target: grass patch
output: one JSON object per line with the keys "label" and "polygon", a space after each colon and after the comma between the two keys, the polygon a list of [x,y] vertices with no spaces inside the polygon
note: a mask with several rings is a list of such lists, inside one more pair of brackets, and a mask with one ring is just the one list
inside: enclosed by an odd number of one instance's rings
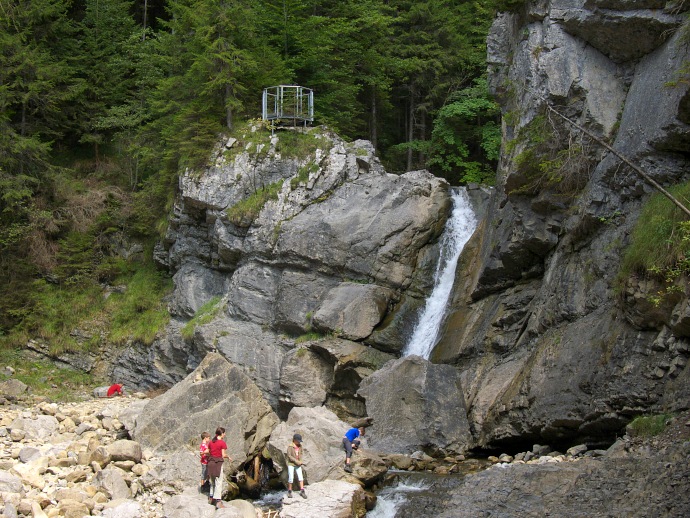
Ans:
{"label": "grass patch", "polygon": [[[665,280],[672,281],[683,273],[690,273],[690,222],[685,214],[667,198],[659,193],[654,193],[644,206],[632,232],[630,243],[624,255],[619,275],[620,280],[626,279],[634,273],[651,274]],[[668,188],[669,192],[686,205],[690,205],[690,181]]]}
{"label": "grass patch", "polygon": [[295,339],[295,344],[298,344],[311,341],[316,341],[320,340],[324,338],[324,336],[316,332],[309,332],[302,335],[301,335]]}
{"label": "grass patch", "polygon": [[[59,367],[49,360],[33,359],[17,348],[0,348],[0,363],[4,366],[10,366],[16,371],[12,377],[21,381],[30,387],[32,394],[47,397],[55,402],[76,401],[84,394],[89,395],[95,387],[104,384],[99,380],[95,379],[89,374],[72,369]],[[4,374],[0,373],[0,381],[5,381],[10,378]]]}
{"label": "grass patch", "polygon": [[319,167],[317,163],[312,161],[308,164],[299,168],[296,176],[290,180],[290,185],[293,190],[302,183],[306,183],[308,180],[311,173],[318,171]]}
{"label": "grass patch", "polygon": [[157,334],[168,322],[170,317],[164,298],[172,289],[172,280],[166,275],[156,270],[153,264],[148,264],[136,270],[131,278],[126,279],[127,289],[123,294],[113,293],[107,300],[105,306],[106,313],[111,315],[111,322],[109,340],[117,344],[124,344],[129,338],[141,342],[149,346],[154,340]]}
{"label": "grass patch", "polygon": [[283,179],[271,184],[264,186],[256,191],[250,196],[242,200],[226,210],[226,214],[230,222],[240,227],[249,227],[259,214],[266,203],[270,200],[277,200],[279,192],[283,184]]}
{"label": "grass patch", "polygon": [[639,416],[632,421],[628,426],[628,429],[632,431],[635,436],[642,437],[652,437],[660,434],[666,429],[668,421],[674,417],[673,414],[662,414],[651,416]]}
{"label": "grass patch", "polygon": [[207,302],[197,311],[192,319],[185,324],[181,330],[181,335],[185,340],[189,340],[192,338],[197,327],[211,322],[219,312],[222,306],[220,303],[221,297],[217,296]]}
{"label": "grass patch", "polygon": [[277,133],[278,137],[278,141],[276,145],[276,151],[280,154],[282,158],[295,158],[302,160],[314,155],[317,149],[324,147],[326,140],[319,135],[312,132],[307,132],[291,130],[284,130]]}
{"label": "grass patch", "polygon": [[[103,337],[115,344],[122,344],[130,339],[148,344],[152,343],[157,333],[170,319],[163,299],[172,289],[172,279],[155,269],[152,263],[129,263],[121,261],[111,267],[119,272],[112,284],[125,286],[123,293],[112,293],[106,300],[101,286],[90,280],[77,283],[51,284],[42,279],[34,281],[28,299],[28,307],[16,310],[14,315],[20,322],[4,337],[0,338],[0,348],[23,347],[30,338],[40,339],[48,345],[50,354],[57,354],[90,350],[100,346]],[[77,339],[73,333],[77,328],[91,339]]]}

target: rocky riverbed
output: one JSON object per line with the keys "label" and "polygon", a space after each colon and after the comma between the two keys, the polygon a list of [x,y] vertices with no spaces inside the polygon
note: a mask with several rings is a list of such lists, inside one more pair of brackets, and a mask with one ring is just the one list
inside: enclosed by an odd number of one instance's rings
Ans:
{"label": "rocky riverbed", "polygon": [[[224,509],[214,509],[187,478],[170,476],[179,461],[195,471],[197,467],[192,451],[172,457],[158,456],[129,437],[136,417],[150,400],[143,395],[58,404],[28,397],[23,401],[5,401],[0,408],[0,503],[3,517],[64,517],[104,516],[116,518],[204,516],[213,517],[260,517],[269,515],[245,499],[225,503]],[[546,514],[580,516],[687,516],[690,511],[690,411],[669,418],[664,433],[648,438],[625,435],[607,450],[589,450],[582,444],[562,453],[550,451],[548,446],[535,445],[531,451],[479,460],[456,456],[436,460],[422,454],[380,456],[395,472],[422,471],[442,477],[463,475],[457,483],[440,485],[438,490],[424,492],[396,511],[394,516],[542,516]],[[303,516],[335,516],[364,516],[367,499],[349,500],[353,493],[361,492],[362,479],[353,478],[327,479],[307,486],[309,499],[284,500],[280,517]],[[369,451],[356,454],[354,465],[362,464],[360,475],[365,473]],[[344,508],[333,507],[334,495],[349,502]],[[381,478],[370,488],[381,487]]]}

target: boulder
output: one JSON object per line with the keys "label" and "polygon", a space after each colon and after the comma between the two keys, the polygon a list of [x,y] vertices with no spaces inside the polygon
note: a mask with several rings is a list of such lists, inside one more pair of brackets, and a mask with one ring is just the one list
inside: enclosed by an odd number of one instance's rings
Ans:
{"label": "boulder", "polygon": [[146,518],[146,514],[140,503],[132,500],[128,500],[126,501],[118,501],[111,507],[107,507],[101,512],[101,516],[105,518]]}
{"label": "boulder", "polygon": [[141,462],[142,456],[142,452],[140,444],[135,441],[127,440],[118,440],[106,447],[112,461],[132,461],[135,463]]}
{"label": "boulder", "polygon": [[275,465],[282,471],[281,478],[286,484],[287,480],[286,459],[286,451],[295,433],[300,433],[303,438],[303,455],[305,479],[308,483],[312,484],[328,478],[337,478],[339,467],[344,462],[344,452],[342,448],[342,437],[349,427],[332,412],[324,407],[307,408],[295,407],[291,411],[286,422],[281,423],[274,429],[267,446]]}
{"label": "boulder", "polygon": [[134,430],[137,417],[139,416],[148,402],[147,400],[137,400],[128,405],[123,409],[118,412],[117,417],[127,431],[131,433]]}
{"label": "boulder", "polygon": [[284,518],[356,518],[363,517],[366,513],[364,491],[356,484],[338,480],[326,480],[310,485],[306,488],[308,498],[304,499],[297,496],[291,498],[283,497],[283,505],[279,517]]}
{"label": "boulder", "polygon": [[19,493],[23,491],[22,480],[18,477],[7,472],[8,471],[0,470],[0,493]]}
{"label": "boulder", "polygon": [[0,383],[0,393],[6,396],[18,397],[26,393],[28,389],[28,386],[19,380],[14,378],[9,379]]}
{"label": "boulder", "polygon": [[[342,421],[331,411],[323,407],[307,408],[295,407],[290,413],[286,422],[279,424],[272,434],[268,446],[268,451],[276,466],[281,470],[281,480],[287,483],[286,450],[296,432],[303,436],[303,454],[305,481],[311,484],[327,479],[340,479],[347,478],[347,474],[342,470],[345,458],[342,442],[343,435],[351,427]],[[352,474],[364,483],[373,483],[386,473],[387,467],[381,458],[374,452],[359,451],[356,455],[354,465],[358,469]],[[362,457],[362,463],[357,462]]]}
{"label": "boulder", "polygon": [[74,500],[67,499],[60,502],[57,507],[59,514],[59,516],[67,518],[83,518],[90,515],[90,511],[86,504],[82,502]]}
{"label": "boulder", "polygon": [[294,349],[285,356],[281,370],[280,381],[280,402],[289,409],[294,406],[305,407],[313,407],[320,406],[324,403],[333,383],[333,364],[314,352],[308,347],[303,346]]}
{"label": "boulder", "polygon": [[204,495],[184,493],[180,495],[175,495],[166,502],[163,507],[166,518],[215,518],[216,509],[212,506],[208,504],[208,500]]}
{"label": "boulder", "polygon": [[329,291],[313,317],[313,323],[316,328],[326,333],[337,333],[340,337],[354,341],[361,340],[369,336],[387,313],[389,305],[395,294],[392,290],[372,284],[360,284],[349,282],[343,282]]}
{"label": "boulder", "polygon": [[452,452],[463,453],[471,446],[471,438],[459,373],[453,367],[446,365],[436,365],[415,355],[388,362],[385,366],[362,381],[358,394],[366,399],[367,415],[373,418],[373,424],[368,430],[367,436],[372,447],[382,451],[394,453],[411,453],[420,448],[432,453]]}
{"label": "boulder", "polygon": [[[146,490],[160,489],[160,487],[168,487],[172,488],[176,491],[180,491],[185,487],[196,487],[199,480],[199,458],[196,452],[182,450],[172,454],[154,458],[147,463],[148,469],[141,476],[141,481]],[[224,472],[227,477],[229,474],[226,468]]]}
{"label": "boulder", "polygon": [[233,458],[232,466],[236,467],[262,450],[278,419],[256,385],[238,368],[216,353],[209,353],[200,364],[189,376],[162,395],[150,401],[138,419],[134,432],[134,438],[144,446],[159,454],[176,452],[192,444],[197,448],[200,433],[207,430],[212,435],[217,427],[222,426],[226,429],[229,456]]}
{"label": "boulder", "polygon": [[94,481],[94,485],[100,489],[104,490],[108,494],[111,499],[126,499],[131,496],[129,488],[125,480],[125,472],[113,466],[109,466],[97,472]]}
{"label": "boulder", "polygon": [[12,422],[9,429],[16,430],[14,429],[21,430],[34,439],[45,440],[59,429],[59,423],[54,416],[46,415],[38,415],[32,418],[19,417]]}
{"label": "boulder", "polygon": [[238,518],[256,518],[257,514],[257,511],[253,505],[249,501],[243,500],[232,500],[232,501],[225,503],[225,509],[217,511],[215,518],[222,516],[226,516],[221,512],[226,512],[226,510],[235,510]]}

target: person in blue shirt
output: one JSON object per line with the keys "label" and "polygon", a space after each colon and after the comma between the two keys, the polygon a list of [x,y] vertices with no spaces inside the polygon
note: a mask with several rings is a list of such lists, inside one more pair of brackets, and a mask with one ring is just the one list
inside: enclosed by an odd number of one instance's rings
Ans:
{"label": "person in blue shirt", "polygon": [[359,447],[360,443],[359,437],[364,435],[365,429],[362,427],[358,428],[352,427],[345,434],[342,441],[346,456],[344,470],[349,473],[352,473],[352,469],[350,465],[353,451]]}

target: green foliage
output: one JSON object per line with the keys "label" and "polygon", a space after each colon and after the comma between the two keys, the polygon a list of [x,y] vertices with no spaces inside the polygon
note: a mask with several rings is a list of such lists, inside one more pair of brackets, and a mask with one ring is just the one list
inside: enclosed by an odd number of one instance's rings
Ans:
{"label": "green foliage", "polygon": [[310,174],[316,172],[319,168],[318,164],[314,162],[310,162],[310,163],[306,165],[299,168],[296,176],[291,179],[290,184],[292,189],[294,189],[301,183],[305,183],[308,181]]}
{"label": "green foliage", "polygon": [[278,194],[283,184],[283,179],[271,184],[261,187],[250,196],[242,200],[226,210],[226,214],[229,220],[234,224],[241,227],[248,227],[257,217],[268,200],[278,200]]}
{"label": "green foliage", "polygon": [[[32,357],[15,348],[0,348],[0,364],[10,366],[16,371],[13,377],[28,385],[32,394],[47,397],[52,401],[61,402],[77,400],[85,395],[90,398],[91,390],[102,383],[90,375],[73,369],[60,367],[50,361]],[[0,382],[9,379],[4,374],[0,373]]]}
{"label": "green foliage", "polygon": [[122,345],[129,340],[139,341],[145,345],[150,345],[159,333],[168,322],[170,318],[164,298],[172,289],[172,280],[162,272],[158,271],[152,263],[146,263],[135,268],[120,277],[118,283],[123,282],[126,286],[124,293],[113,293],[106,301],[104,307],[105,316],[110,320],[110,331],[107,339],[113,343]]}
{"label": "green foliage", "polygon": [[[654,193],[644,206],[632,232],[630,243],[625,252],[618,278],[623,281],[633,274],[651,275],[667,283],[669,289],[683,275],[690,275],[690,222],[685,214],[667,198],[659,193]],[[669,188],[668,191],[687,206],[690,204],[690,181]]]}
{"label": "green foliage", "polygon": [[589,181],[594,162],[589,152],[590,140],[580,132],[571,132],[570,128],[563,129],[546,115],[537,115],[526,125],[519,130],[515,139],[507,144],[506,148],[509,153],[521,149],[514,157],[513,161],[515,169],[518,174],[509,180],[509,193],[534,195],[544,189],[549,189],[558,193],[572,195],[580,191]]}
{"label": "green foliage", "polygon": [[451,96],[447,104],[438,111],[435,119],[430,142],[427,151],[428,157],[427,164],[431,171],[445,178],[453,185],[471,183],[493,183],[500,148],[501,134],[498,119],[500,112],[498,104],[490,99],[486,79],[476,79],[473,87],[462,89]]}
{"label": "green foliage", "polygon": [[221,297],[214,297],[198,309],[193,318],[186,323],[181,330],[182,337],[187,340],[191,340],[197,327],[211,322],[222,308]]}
{"label": "green foliage", "polygon": [[[3,340],[8,346],[21,346],[31,337],[40,339],[48,344],[51,353],[56,354],[67,351],[77,351],[94,347],[100,344],[102,336],[112,343],[121,344],[130,339],[149,344],[170,318],[162,298],[171,291],[171,282],[169,278],[156,270],[152,264],[123,263],[113,268],[121,273],[116,279],[117,284],[126,286],[124,293],[113,293],[105,300],[101,286],[84,278],[80,283],[52,284],[40,279],[34,282],[27,297],[27,305],[10,311],[19,322]],[[78,340],[73,332],[76,328],[82,330],[81,334],[90,335],[90,339]]]}
{"label": "green foliage", "polygon": [[660,434],[666,429],[668,421],[673,418],[672,414],[663,413],[663,414],[648,416],[637,416],[628,426],[635,436],[644,437],[652,437]]}

